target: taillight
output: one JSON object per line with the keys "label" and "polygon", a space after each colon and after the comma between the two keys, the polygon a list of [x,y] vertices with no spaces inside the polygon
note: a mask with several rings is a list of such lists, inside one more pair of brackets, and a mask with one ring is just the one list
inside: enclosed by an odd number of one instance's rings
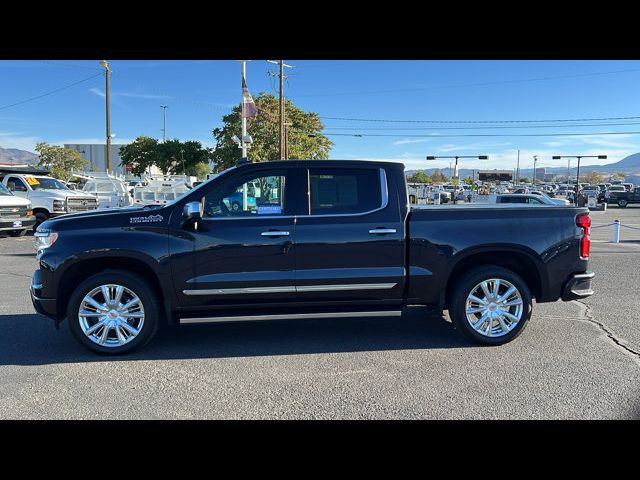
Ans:
{"label": "taillight", "polygon": [[580,257],[585,259],[589,258],[590,248],[590,235],[591,219],[589,214],[581,214],[576,217],[576,225],[583,229],[583,233],[582,237],[580,241]]}

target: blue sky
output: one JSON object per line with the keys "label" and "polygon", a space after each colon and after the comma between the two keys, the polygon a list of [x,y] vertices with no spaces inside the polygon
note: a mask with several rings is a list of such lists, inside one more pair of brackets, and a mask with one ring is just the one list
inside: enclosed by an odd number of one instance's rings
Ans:
{"label": "blue sky", "polygon": [[[539,166],[564,166],[566,161],[552,161],[551,155],[608,155],[608,161],[583,160],[583,164],[614,162],[640,150],[640,134],[606,135],[602,132],[640,132],[640,120],[556,122],[524,123],[467,123],[488,121],[592,119],[616,117],[640,117],[640,61],[366,61],[286,60],[295,67],[287,70],[286,95],[303,109],[318,112],[321,116],[365,119],[455,122],[449,123],[371,122],[324,119],[325,129],[335,143],[331,158],[358,158],[402,161],[410,168],[448,167],[449,160],[425,161],[426,155],[489,155],[489,161],[460,160],[464,168],[515,168],[516,150],[521,149],[521,168],[531,168],[534,154],[539,155]],[[116,136],[113,143],[129,142],[139,135],[162,137],[162,104],[167,105],[167,137],[185,140],[194,139],[213,147],[212,129],[221,124],[221,119],[241,97],[240,63],[232,60],[111,60],[111,127]],[[36,142],[63,143],[104,143],[104,80],[97,60],[0,61],[0,147],[33,150]],[[277,78],[267,75],[277,67],[259,59],[247,63],[247,83],[253,95],[261,91],[277,93]],[[98,76],[47,96],[17,105],[11,105],[94,76]],[[506,136],[516,134],[552,134],[556,136]],[[443,135],[493,135],[483,137]]]}

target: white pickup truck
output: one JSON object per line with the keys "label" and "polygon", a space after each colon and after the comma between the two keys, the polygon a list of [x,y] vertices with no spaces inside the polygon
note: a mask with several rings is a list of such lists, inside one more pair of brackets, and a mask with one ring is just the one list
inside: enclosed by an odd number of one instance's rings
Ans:
{"label": "white pickup truck", "polygon": [[36,218],[34,229],[41,223],[50,218],[69,213],[75,213],[98,209],[98,200],[95,196],[71,190],[61,181],[48,176],[8,173],[0,177],[1,183],[11,191],[16,196],[28,199],[32,204],[33,213]]}
{"label": "white pickup truck", "polygon": [[34,225],[35,221],[32,210],[30,201],[26,199],[18,197],[12,194],[5,186],[0,183],[0,233],[7,233],[11,236],[22,236]]}

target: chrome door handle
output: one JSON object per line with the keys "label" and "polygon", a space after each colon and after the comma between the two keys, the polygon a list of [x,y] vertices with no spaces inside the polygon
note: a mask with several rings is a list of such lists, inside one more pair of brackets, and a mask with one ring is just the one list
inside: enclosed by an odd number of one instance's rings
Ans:
{"label": "chrome door handle", "polygon": [[287,231],[267,231],[260,234],[263,236],[271,237],[284,236],[288,236],[290,233]]}
{"label": "chrome door handle", "polygon": [[389,234],[396,233],[396,229],[384,228],[379,228],[375,229],[369,230],[369,234]]}

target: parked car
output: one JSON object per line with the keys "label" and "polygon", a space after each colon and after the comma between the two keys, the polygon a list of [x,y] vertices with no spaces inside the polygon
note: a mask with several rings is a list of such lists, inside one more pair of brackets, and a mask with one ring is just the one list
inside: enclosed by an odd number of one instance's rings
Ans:
{"label": "parked car", "polygon": [[16,196],[8,189],[4,185],[0,183],[0,232],[9,234],[11,236],[23,236],[28,230],[32,228],[36,221],[32,209],[32,204],[29,200]]}
{"label": "parked car", "polygon": [[534,195],[537,196],[542,197],[550,201],[554,204],[565,206],[570,204],[569,200],[561,198],[553,198],[544,192],[534,190],[529,192],[530,195]]}
{"label": "parked car", "polygon": [[[605,202],[610,203],[617,203],[616,194],[622,192],[626,192],[626,188],[621,184],[612,184],[605,192],[604,199],[605,197]],[[613,192],[613,200],[611,196]]]}
{"label": "parked car", "polygon": [[530,194],[521,194],[515,193],[513,194],[502,194],[496,196],[496,203],[499,204],[503,203],[516,204],[539,205],[543,205],[560,206],[554,202],[549,198],[545,196],[536,195]]}
{"label": "parked car", "polygon": [[[498,345],[514,340],[524,329],[530,317],[533,298],[538,303],[585,298],[593,293],[589,285],[594,274],[588,271],[590,215],[587,208],[509,205],[479,205],[409,206],[403,164],[368,161],[304,161],[292,160],[241,164],[187,192],[167,205],[94,212],[51,219],[40,226],[36,234],[38,266],[32,278],[31,297],[37,311],[54,319],[56,324],[67,318],[71,332],[81,344],[99,353],[125,353],[149,342],[161,324],[196,324],[209,322],[298,318],[400,316],[405,305],[428,305],[440,310],[447,308],[457,330],[476,343]],[[225,199],[252,181],[269,186],[254,192],[255,208],[236,211],[223,207]]]}
{"label": "parked car", "polygon": [[94,196],[71,190],[60,180],[46,176],[8,173],[1,178],[2,183],[17,196],[27,199],[31,202],[36,221],[34,225],[34,229],[41,223],[51,218],[69,213],[74,213],[90,211],[98,208],[98,201]]}
{"label": "parked car", "polygon": [[624,208],[629,204],[636,203],[640,203],[640,187],[635,187],[631,192],[625,191],[610,191],[609,196],[608,203],[616,203],[619,207]]}

